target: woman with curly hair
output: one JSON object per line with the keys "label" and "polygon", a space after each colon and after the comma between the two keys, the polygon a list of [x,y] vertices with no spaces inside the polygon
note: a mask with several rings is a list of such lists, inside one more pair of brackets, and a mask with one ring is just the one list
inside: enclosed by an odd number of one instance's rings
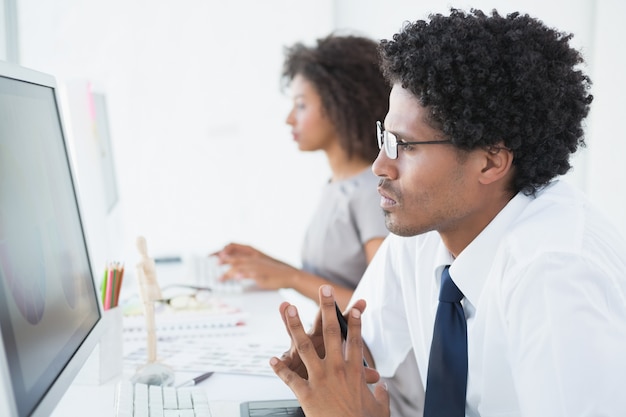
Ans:
{"label": "woman with curly hair", "polygon": [[[269,289],[292,288],[316,302],[319,287],[325,283],[334,286],[337,304],[344,309],[364,272],[387,233],[380,205],[380,196],[377,191],[378,178],[373,174],[371,166],[379,151],[373,136],[374,124],[387,113],[390,87],[379,68],[378,43],[366,37],[334,34],[318,40],[314,47],[298,43],[286,49],[282,78],[284,87],[290,89],[293,105],[285,121],[292,127],[293,138],[301,151],[323,151],[326,155],[332,175],[325,186],[316,213],[309,224],[302,250],[302,268],[297,268],[275,259],[247,245],[231,243],[218,253],[221,261],[230,265],[223,279],[246,277],[254,279],[260,287]],[[415,385],[411,379],[417,372],[414,358],[407,354],[401,370],[386,380],[390,392],[393,414],[398,416],[419,414]]]}
{"label": "woman with curly hair", "polygon": [[377,120],[387,113],[390,87],[380,72],[377,42],[361,36],[341,36],[333,34],[317,41],[315,47],[298,43],[286,49],[282,76],[283,86],[290,88],[293,105],[285,122],[291,126],[293,138],[300,150],[308,152],[323,151],[326,155],[332,176],[324,187],[317,211],[309,224],[302,250],[302,268],[294,267],[271,257],[250,246],[234,243],[229,244],[217,253],[221,262],[230,266],[221,279],[253,278],[259,287],[266,289],[292,288],[317,302],[317,288],[323,284],[331,284],[336,290],[338,306],[345,308],[367,265],[388,233],[379,204],[380,197],[376,190],[378,179],[372,172],[371,166],[379,151],[371,133]]}
{"label": "woman with curly hair", "polygon": [[[626,396],[622,394],[626,363],[626,241],[582,193],[558,178],[570,169],[570,156],[583,144],[583,123],[592,101],[589,78],[581,71],[582,55],[568,45],[572,36],[545,26],[541,21],[519,13],[506,15],[452,9],[449,15],[439,14],[408,24],[390,40],[381,42],[382,66],[386,78],[392,83],[389,112],[378,125],[379,156],[373,165],[388,229],[392,232],[379,249],[354,294],[348,314],[348,348],[338,350],[337,319],[332,311],[333,289],[324,285],[319,292],[321,318],[308,335],[302,330],[296,307],[284,302],[279,309],[293,342],[289,355],[269,360],[276,373],[295,392],[307,417],[324,416],[389,416],[388,393],[380,383],[371,391],[368,384],[396,371],[407,352],[412,349],[420,371],[415,383],[425,387],[424,416],[620,416],[626,409]],[[375,370],[362,366],[363,355]]]}

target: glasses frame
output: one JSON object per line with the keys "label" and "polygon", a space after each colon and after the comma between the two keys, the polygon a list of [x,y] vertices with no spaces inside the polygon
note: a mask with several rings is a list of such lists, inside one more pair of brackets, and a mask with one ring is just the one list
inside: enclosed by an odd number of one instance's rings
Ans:
{"label": "glasses frame", "polygon": [[384,149],[388,158],[395,160],[398,156],[398,146],[420,145],[431,144],[452,144],[452,140],[442,140],[420,141],[409,142],[399,141],[396,135],[385,130],[383,124],[379,121],[376,122],[377,130],[377,138],[379,149]]}

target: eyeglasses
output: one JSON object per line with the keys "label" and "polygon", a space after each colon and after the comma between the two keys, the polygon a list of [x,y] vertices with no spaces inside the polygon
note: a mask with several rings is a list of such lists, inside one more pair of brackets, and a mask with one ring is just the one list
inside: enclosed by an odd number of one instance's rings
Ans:
{"label": "eyeglasses", "polygon": [[164,291],[172,287],[182,288],[189,293],[183,294],[177,294],[169,297],[165,297],[154,301],[167,305],[175,310],[204,308],[208,305],[211,298],[211,289],[207,287],[181,284],[175,284],[164,288]]}
{"label": "eyeglasses", "polygon": [[377,128],[377,137],[379,149],[385,149],[386,155],[391,159],[397,159],[398,155],[398,146],[405,146],[423,144],[450,144],[453,142],[449,140],[408,142],[399,141],[396,135],[385,130],[381,122],[377,120],[376,124]]}

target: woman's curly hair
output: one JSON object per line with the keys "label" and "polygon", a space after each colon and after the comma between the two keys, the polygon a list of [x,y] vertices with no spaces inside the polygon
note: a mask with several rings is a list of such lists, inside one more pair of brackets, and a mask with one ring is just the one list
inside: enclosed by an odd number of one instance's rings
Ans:
{"label": "woman's curly hair", "polygon": [[531,195],[558,175],[565,174],[571,167],[569,159],[579,146],[584,146],[582,121],[587,115],[593,98],[588,92],[592,81],[575,66],[583,62],[581,55],[567,44],[572,36],[547,27],[539,20],[515,13],[502,17],[493,9],[491,17],[474,8],[468,13],[452,8],[449,16],[431,15],[428,22],[423,20],[405,24],[401,32],[394,35],[392,40],[382,40],[380,47],[383,72],[391,84],[398,83],[413,93],[424,107],[428,107],[432,125],[443,132],[458,147],[465,150],[492,146],[501,142],[513,152],[515,169],[514,190]]}
{"label": "woman's curly hair", "polygon": [[361,36],[332,34],[317,40],[316,45],[311,47],[298,43],[285,49],[285,58],[282,75],[283,87],[287,86],[296,75],[301,75],[312,84],[321,98],[323,110],[334,126],[340,138],[340,144],[350,158],[356,157],[373,162],[379,151],[375,137],[376,120],[383,120],[387,112],[390,88],[380,69],[380,57],[378,51],[378,42]]}

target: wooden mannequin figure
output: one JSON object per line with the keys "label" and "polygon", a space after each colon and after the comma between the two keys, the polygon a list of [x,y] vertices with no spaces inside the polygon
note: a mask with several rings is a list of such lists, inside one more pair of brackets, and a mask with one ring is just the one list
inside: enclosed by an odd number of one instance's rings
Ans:
{"label": "wooden mannequin figure", "polygon": [[162,298],[161,290],[156,278],[156,266],[154,260],[148,256],[147,245],[145,238],[143,236],[139,236],[136,242],[137,248],[141,256],[141,259],[137,266],[138,277],[140,285],[141,295],[144,302],[153,302]]}
{"label": "wooden mannequin figure", "polygon": [[147,335],[147,364],[140,368],[133,378],[134,382],[139,382],[151,385],[172,385],[174,381],[174,374],[171,368],[157,362],[156,347],[157,342],[156,335],[155,314],[154,305],[156,301],[162,299],[161,289],[158,283],[156,273],[156,266],[154,260],[148,256],[147,245],[145,238],[139,235],[136,242],[137,248],[141,256],[140,262],[136,265],[137,277],[139,283],[140,293],[143,304]]}

